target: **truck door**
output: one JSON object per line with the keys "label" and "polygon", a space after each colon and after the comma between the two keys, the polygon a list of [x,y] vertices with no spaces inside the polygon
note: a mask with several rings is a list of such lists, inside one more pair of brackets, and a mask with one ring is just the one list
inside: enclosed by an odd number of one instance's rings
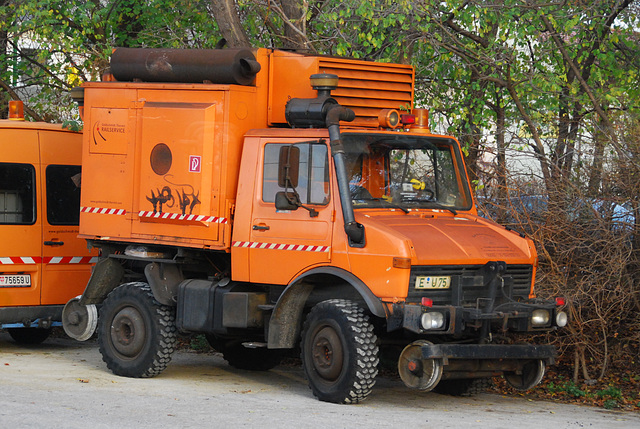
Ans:
{"label": "truck door", "polygon": [[43,258],[41,300],[42,305],[62,304],[83,292],[89,278],[91,269],[92,255],[88,249],[85,241],[78,238],[80,202],[81,169],[80,165],[81,151],[81,140],[69,133],[41,133],[41,161],[40,172],[43,183],[41,197],[43,231],[41,238],[42,254]]}
{"label": "truck door", "polygon": [[[298,178],[295,189],[280,186],[278,178],[281,149],[292,144],[279,142],[268,142],[263,148],[253,205],[250,238],[250,243],[234,243],[235,246],[249,247],[249,260],[250,281],[258,283],[287,284],[299,272],[311,266],[328,263],[331,258],[332,221],[334,210],[330,192],[330,166],[328,146],[324,143],[318,140],[293,144],[300,150],[290,151],[298,156]],[[295,191],[298,195],[300,203],[307,208],[300,207],[295,210],[277,210],[275,206],[276,193],[285,191],[291,193]]]}
{"label": "truck door", "polygon": [[38,207],[36,203],[40,191],[37,179],[37,168],[39,161],[37,131],[25,129],[2,129],[0,139],[0,306],[23,306],[38,305],[40,300],[41,244],[42,232]]}

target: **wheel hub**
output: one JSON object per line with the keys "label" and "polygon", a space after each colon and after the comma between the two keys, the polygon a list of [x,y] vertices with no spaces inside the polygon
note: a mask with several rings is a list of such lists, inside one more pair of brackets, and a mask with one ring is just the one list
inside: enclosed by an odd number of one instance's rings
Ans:
{"label": "wheel hub", "polygon": [[312,352],[314,368],[321,377],[327,380],[336,380],[339,376],[342,370],[343,360],[343,351],[342,344],[338,335],[334,329],[330,327],[324,327],[317,332],[312,343]]}
{"label": "wheel hub", "polygon": [[113,320],[110,333],[113,346],[116,351],[126,357],[133,357],[140,353],[145,343],[145,331],[144,322],[141,314],[134,307],[125,307],[117,313]]}

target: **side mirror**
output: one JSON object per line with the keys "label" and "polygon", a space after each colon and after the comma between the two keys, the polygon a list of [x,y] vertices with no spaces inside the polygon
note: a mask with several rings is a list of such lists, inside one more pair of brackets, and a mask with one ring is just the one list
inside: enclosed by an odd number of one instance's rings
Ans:
{"label": "side mirror", "polygon": [[296,188],[298,185],[300,156],[300,148],[292,145],[290,146],[285,146],[281,147],[279,155],[278,174],[278,183],[279,187],[287,189],[288,188]]}
{"label": "side mirror", "polygon": [[297,193],[287,193],[282,191],[276,193],[275,200],[275,206],[277,210],[297,210],[300,205],[301,205],[299,201]]}

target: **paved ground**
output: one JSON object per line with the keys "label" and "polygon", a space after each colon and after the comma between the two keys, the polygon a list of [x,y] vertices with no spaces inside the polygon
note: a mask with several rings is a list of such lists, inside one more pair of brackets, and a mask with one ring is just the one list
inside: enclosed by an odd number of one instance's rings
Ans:
{"label": "paved ground", "polygon": [[459,398],[433,393],[419,393],[408,389],[398,380],[381,377],[369,398],[364,403],[356,405],[338,405],[319,402],[313,397],[305,382],[300,368],[283,366],[262,374],[232,369],[218,354],[199,354],[182,351],[177,353],[166,371],[154,379],[128,379],[111,374],[102,361],[95,342],[80,343],[67,339],[50,339],[40,346],[26,348],[15,345],[6,333],[0,333],[0,428],[112,428],[205,427],[332,428],[493,428],[640,428],[640,414],[615,412],[594,408],[526,400],[522,398],[485,394],[470,398]]}

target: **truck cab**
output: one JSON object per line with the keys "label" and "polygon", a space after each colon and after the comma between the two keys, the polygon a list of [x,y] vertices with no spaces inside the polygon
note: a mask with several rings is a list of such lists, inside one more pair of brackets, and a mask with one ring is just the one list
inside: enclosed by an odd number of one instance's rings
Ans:
{"label": "truck cab", "polygon": [[60,325],[63,306],[72,298],[81,294],[88,280],[96,252],[90,252],[84,240],[77,238],[80,208],[81,156],[82,134],[63,129],[60,125],[23,121],[16,104],[12,103],[11,110],[14,118],[0,121],[0,228],[2,235],[0,246],[0,324],[18,343],[37,343],[46,339],[52,326]]}

